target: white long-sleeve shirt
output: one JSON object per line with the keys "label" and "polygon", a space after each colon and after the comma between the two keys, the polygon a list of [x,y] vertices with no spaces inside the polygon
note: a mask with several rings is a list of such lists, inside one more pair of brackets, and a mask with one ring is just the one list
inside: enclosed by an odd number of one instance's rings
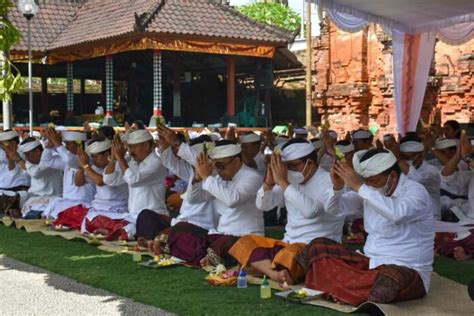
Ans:
{"label": "white long-sleeve shirt", "polygon": [[53,151],[49,150],[43,150],[43,151],[39,164],[33,164],[29,162],[25,163],[26,167],[26,171],[29,175],[31,179],[31,183],[30,187],[28,191],[31,195],[38,196],[60,196],[62,192],[63,188],[62,178],[63,176],[62,170],[51,168],[45,162],[49,161],[52,159],[49,155],[53,155]]}
{"label": "white long-sleeve shirt", "polygon": [[[143,210],[147,209],[163,215],[169,215],[166,205],[165,198],[165,184],[166,170],[163,165],[161,160],[153,150],[142,162],[137,162],[132,159],[128,164],[129,167],[123,175],[123,181],[128,184],[129,193],[128,204],[128,209],[131,215],[137,216]],[[116,173],[104,174],[103,181],[108,185],[116,185],[122,176]]]}
{"label": "white long-sleeve shirt", "polygon": [[364,248],[364,252],[370,259],[369,267],[372,269],[384,264],[392,264],[409,267],[417,271],[422,279],[426,290],[428,293],[434,255],[434,225],[431,199],[427,191],[422,185],[411,180],[402,174],[396,189],[392,195],[388,197],[366,185],[362,185],[355,196],[353,191],[345,194],[341,198],[346,206],[350,204],[350,208],[341,207],[341,212],[360,212],[363,208],[365,230],[369,233]]}
{"label": "white long-sleeve shirt", "polygon": [[20,186],[30,186],[30,177],[19,165],[15,163],[15,168],[9,170],[7,157],[5,151],[0,148],[0,189],[8,190],[8,189]]}
{"label": "white long-sleeve shirt", "polygon": [[[102,186],[96,186],[96,193],[91,205],[96,211],[115,212],[120,213],[124,213],[128,211],[128,186],[123,179],[121,175],[120,168],[117,161],[114,171],[118,180],[114,183],[110,184],[106,184]],[[104,169],[93,166],[93,170],[98,173],[104,176]],[[86,176],[87,182],[93,182],[90,178]]]}
{"label": "white long-sleeve shirt", "polygon": [[[59,146],[54,149],[45,148],[43,154],[46,155],[42,159],[42,166],[64,171],[63,180],[63,199],[82,201],[88,203],[92,201],[96,192],[95,184],[89,183],[80,187],[75,185],[75,175],[79,168],[77,160],[77,156],[71,153],[63,146]],[[56,154],[49,152],[54,150]]]}
{"label": "white long-sleeve shirt", "polygon": [[197,183],[193,185],[191,180],[186,193],[190,203],[197,204],[207,201],[212,201],[215,209],[220,216],[216,232],[209,232],[229,235],[240,236],[252,234],[259,235],[264,235],[264,225],[263,212],[256,207],[255,203],[256,193],[262,184],[263,180],[256,170],[242,164],[241,168],[235,175],[231,181],[225,181],[218,175],[209,176],[206,180]]}
{"label": "white long-sleeve shirt", "polygon": [[[180,215],[176,218],[172,218],[171,225],[173,226],[180,222],[188,222],[208,230],[215,230],[217,226],[217,221],[218,215],[214,208],[214,203],[211,201],[204,201],[203,203],[193,204],[189,203],[188,199],[185,194],[180,211]],[[193,166],[183,160],[177,158],[172,151],[171,147],[169,147],[161,153],[161,158],[164,166],[180,178],[186,181],[191,182],[194,176]]]}
{"label": "white long-sleeve shirt", "polygon": [[262,185],[257,194],[256,204],[259,209],[266,211],[270,210],[277,206],[286,206],[288,220],[285,230],[284,241],[290,243],[301,242],[308,243],[315,238],[320,237],[328,238],[341,243],[342,230],[344,223],[344,216],[338,215],[332,215],[339,213],[339,199],[342,192],[334,192],[333,185],[328,172],[319,167],[317,171],[305,184],[295,186],[290,184],[287,188],[284,193],[279,186],[275,186],[272,191],[265,192]]}
{"label": "white long-sleeve shirt", "polygon": [[434,218],[440,221],[441,217],[441,211],[440,188],[440,182],[441,182],[439,170],[438,168],[425,162],[423,162],[417,170],[413,165],[409,164],[409,171],[407,175],[408,178],[423,185],[426,189],[431,197],[433,209]]}

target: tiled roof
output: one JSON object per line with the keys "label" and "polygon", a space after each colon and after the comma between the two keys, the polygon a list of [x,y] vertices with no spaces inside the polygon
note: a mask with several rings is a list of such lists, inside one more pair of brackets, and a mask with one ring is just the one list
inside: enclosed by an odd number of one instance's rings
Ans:
{"label": "tiled roof", "polygon": [[[32,51],[46,51],[61,32],[63,32],[73,19],[76,13],[79,9],[83,1],[67,1],[43,0],[39,2],[40,10],[36,16],[31,19],[32,39]],[[23,36],[22,40],[13,48],[16,50],[23,51],[27,51],[27,20],[19,11],[15,5],[9,12],[9,18]]]}
{"label": "tiled roof", "polygon": [[[293,40],[293,34],[289,31],[259,23],[242,15],[227,5],[223,5],[216,0],[70,0],[42,0],[40,4],[40,11],[32,20],[32,38],[34,51],[45,51],[103,40],[138,32],[154,33],[174,35],[184,35],[234,40],[248,42],[264,42],[282,45]],[[26,19],[14,8],[10,14],[12,21],[22,33],[26,35]],[[25,41],[22,41],[14,50],[26,50]]]}

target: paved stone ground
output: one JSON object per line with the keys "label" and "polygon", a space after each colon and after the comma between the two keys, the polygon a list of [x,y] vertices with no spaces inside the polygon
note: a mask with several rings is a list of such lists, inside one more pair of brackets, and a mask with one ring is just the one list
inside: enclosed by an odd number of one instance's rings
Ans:
{"label": "paved stone ground", "polygon": [[70,279],[24,263],[0,255],[0,315],[97,315],[172,315],[172,314],[157,308],[139,303],[103,290],[84,285]]}

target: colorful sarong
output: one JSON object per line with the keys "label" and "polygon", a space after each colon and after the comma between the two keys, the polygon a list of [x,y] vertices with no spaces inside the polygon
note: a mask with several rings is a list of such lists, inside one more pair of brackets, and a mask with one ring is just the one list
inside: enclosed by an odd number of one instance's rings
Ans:
{"label": "colorful sarong", "polygon": [[128,232],[123,228],[129,224],[128,220],[122,219],[112,219],[102,215],[95,216],[93,220],[85,219],[85,228],[87,232],[93,233],[99,229],[103,229],[107,231],[106,240],[109,241],[120,239],[127,240],[134,237],[132,236],[128,236]]}
{"label": "colorful sarong", "polygon": [[267,259],[272,261],[272,269],[280,270],[282,268],[286,268],[295,282],[304,279],[305,272],[303,268],[296,262],[295,258],[304,248],[306,244],[302,243],[296,243],[290,244],[282,241],[255,235],[248,235],[240,238],[229,251],[230,256],[231,255],[243,266],[253,262],[265,260]]}
{"label": "colorful sarong", "polygon": [[474,229],[470,229],[470,235],[463,239],[459,240],[454,240],[456,236],[456,233],[440,232],[436,233],[435,238],[435,251],[440,254],[446,256],[452,257],[455,247],[462,247],[464,250],[466,255],[474,255]]}
{"label": "colorful sarong", "polygon": [[303,252],[297,256],[298,262],[307,270],[305,283],[306,287],[322,291],[342,302],[357,306],[366,301],[372,301],[378,303],[387,303],[421,298],[426,295],[425,289],[421,278],[417,272],[411,268],[394,265],[383,265],[373,269],[369,269],[369,258],[345,248],[340,244],[325,238],[316,238],[304,248]]}
{"label": "colorful sarong", "polygon": [[184,260],[193,265],[198,266],[200,265],[200,260],[206,256],[209,244],[208,235],[208,231],[196,225],[186,222],[180,222],[170,228],[168,238],[168,244],[171,255]]}

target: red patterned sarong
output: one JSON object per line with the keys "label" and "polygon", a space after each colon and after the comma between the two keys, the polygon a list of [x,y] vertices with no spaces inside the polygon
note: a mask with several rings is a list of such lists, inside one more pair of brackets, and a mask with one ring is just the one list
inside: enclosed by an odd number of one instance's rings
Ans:
{"label": "red patterned sarong", "polygon": [[356,306],[366,301],[371,301],[379,303],[387,303],[420,298],[426,295],[425,289],[420,276],[416,271],[407,267],[392,265],[383,265],[373,269],[369,269],[369,258],[345,248],[340,244],[326,238],[315,238],[297,257],[298,262],[307,270],[305,283],[306,287],[322,291],[340,301]]}
{"label": "red patterned sarong", "polygon": [[92,221],[86,218],[85,228],[88,232],[92,233],[98,229],[103,229],[107,230],[106,240],[110,241],[112,240],[121,239],[126,240],[134,236],[128,236],[127,232],[123,228],[130,223],[126,220],[121,219],[117,220],[111,219],[105,216],[100,215],[95,217]]}
{"label": "red patterned sarong", "polygon": [[457,234],[453,233],[441,232],[436,233],[435,238],[435,251],[443,256],[447,256],[451,257],[453,256],[454,248],[459,247],[464,248],[465,254],[468,255],[474,255],[474,229],[470,229],[471,235],[461,240],[454,240]]}
{"label": "red patterned sarong", "polygon": [[58,225],[67,226],[75,230],[80,230],[82,222],[86,215],[89,209],[85,208],[81,205],[77,205],[72,207],[65,210],[59,214],[57,219],[53,223],[53,225]]}

